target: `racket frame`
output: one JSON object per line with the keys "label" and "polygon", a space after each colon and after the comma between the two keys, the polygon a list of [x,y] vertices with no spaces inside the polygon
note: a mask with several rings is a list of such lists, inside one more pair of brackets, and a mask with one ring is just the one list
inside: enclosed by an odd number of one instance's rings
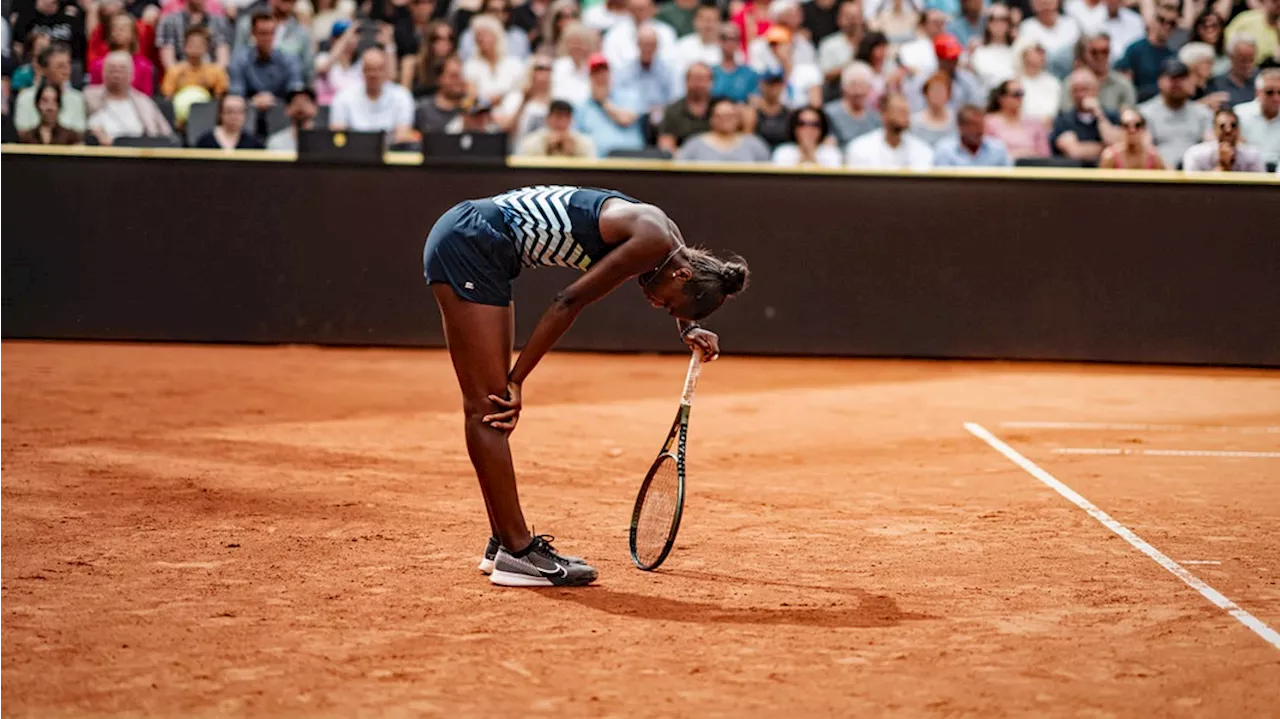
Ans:
{"label": "racket frame", "polygon": [[[630,555],[637,568],[646,571],[653,571],[663,563],[673,548],[682,518],[686,486],[685,464],[687,433],[692,401],[701,368],[701,359],[698,352],[694,351],[690,361],[680,405],[670,431],[657,457],[651,466],[639,491],[634,505],[629,534]],[[638,558],[636,544],[638,524],[649,487],[657,471],[666,457],[672,457],[676,463],[678,483],[674,514],[665,546],[657,558],[647,565]],[[672,455],[673,444],[677,452]]]}

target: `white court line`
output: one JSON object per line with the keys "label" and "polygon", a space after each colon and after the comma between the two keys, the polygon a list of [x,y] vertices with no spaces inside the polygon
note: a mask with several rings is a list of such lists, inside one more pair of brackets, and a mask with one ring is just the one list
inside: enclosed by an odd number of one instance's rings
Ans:
{"label": "white court line", "polygon": [[1134,455],[1181,457],[1261,458],[1280,458],[1280,452],[1254,451],[1185,450],[1134,449],[1124,448],[1055,448],[1050,451],[1056,454],[1083,455],[1098,455],[1111,456]]}
{"label": "white court line", "polygon": [[1018,452],[977,423],[965,422],[965,429],[988,444],[1015,464],[1077,506],[1114,533],[1122,538],[1214,604],[1225,611],[1274,647],[1280,650],[1280,633],[1270,627],[1240,607],[1154,547],[1092,503]]}
{"label": "white court line", "polygon": [[1216,425],[1184,425],[1127,423],[1082,422],[1043,421],[1008,421],[999,423],[1001,427],[1032,429],[1069,429],[1110,431],[1114,430],[1127,431],[1235,432],[1255,434],[1273,434],[1280,433],[1280,426],[1238,426]]}

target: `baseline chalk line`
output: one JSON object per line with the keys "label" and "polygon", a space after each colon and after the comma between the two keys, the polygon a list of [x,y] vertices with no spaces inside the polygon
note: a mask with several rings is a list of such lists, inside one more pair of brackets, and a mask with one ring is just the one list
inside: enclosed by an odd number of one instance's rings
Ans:
{"label": "baseline chalk line", "polygon": [[1191,573],[1185,568],[1161,552],[1078,493],[1024,456],[979,424],[966,421],[964,428],[990,446],[1026,472],[1080,508],[1108,529],[1126,541],[1215,605],[1219,607],[1274,647],[1280,650],[1280,634]]}
{"label": "baseline chalk line", "polygon": [[1007,421],[998,423],[1000,427],[1030,429],[1064,429],[1106,431],[1159,431],[1182,432],[1235,432],[1253,434],[1280,434],[1280,426],[1241,426],[1219,425],[1194,425],[1088,422],[1050,421]]}
{"label": "baseline chalk line", "polygon": [[1280,452],[1254,451],[1202,450],[1172,450],[1117,448],[1055,448],[1051,450],[1053,454],[1119,456],[1139,455],[1173,457],[1209,457],[1232,458],[1260,458],[1275,459],[1280,458]]}

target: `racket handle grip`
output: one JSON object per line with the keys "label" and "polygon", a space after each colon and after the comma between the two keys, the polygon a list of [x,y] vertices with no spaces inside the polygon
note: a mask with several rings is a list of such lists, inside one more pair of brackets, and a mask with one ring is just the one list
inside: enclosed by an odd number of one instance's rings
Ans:
{"label": "racket handle grip", "polygon": [[701,369],[701,358],[699,350],[695,350],[692,354],[686,377],[681,400],[681,403],[687,405],[691,404],[693,398],[696,385]]}

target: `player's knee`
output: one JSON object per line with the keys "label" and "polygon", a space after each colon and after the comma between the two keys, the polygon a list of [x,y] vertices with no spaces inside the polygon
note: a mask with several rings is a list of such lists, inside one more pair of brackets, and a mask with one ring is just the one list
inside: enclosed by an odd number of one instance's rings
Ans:
{"label": "player's knee", "polygon": [[468,423],[482,423],[484,417],[491,414],[498,412],[502,409],[485,395],[480,395],[476,396],[464,396],[464,415]]}

